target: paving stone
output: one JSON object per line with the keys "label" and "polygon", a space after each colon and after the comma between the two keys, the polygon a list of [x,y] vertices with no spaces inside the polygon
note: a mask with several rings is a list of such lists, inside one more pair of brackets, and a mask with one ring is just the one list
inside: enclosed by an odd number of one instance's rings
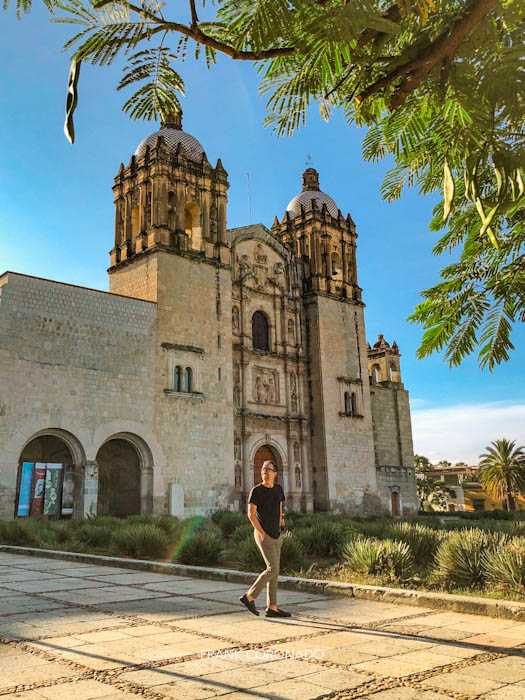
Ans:
{"label": "paving stone", "polygon": [[67,683],[39,688],[38,691],[42,696],[49,700],[88,700],[105,697],[116,690],[109,685],[92,679],[80,680],[71,683]]}
{"label": "paving stone", "polygon": [[367,678],[361,674],[349,671],[338,669],[326,669],[310,674],[303,679],[309,683],[336,690],[353,689],[367,682]]}
{"label": "paving stone", "polygon": [[255,693],[260,692],[262,698],[274,700],[283,700],[284,697],[288,700],[312,700],[321,696],[329,694],[333,692],[332,688],[311,684],[305,680],[293,678],[253,688],[251,690]]}
{"label": "paving stone", "polygon": [[481,678],[504,683],[510,683],[525,680],[525,659],[511,656],[510,657],[501,658],[494,661],[468,667],[468,674],[474,677]]}
{"label": "paving stone", "polygon": [[446,700],[446,696],[440,693],[436,693],[432,691],[422,690],[406,687],[397,688],[391,689],[370,695],[363,696],[362,700]]}
{"label": "paving stone", "polygon": [[437,687],[447,691],[457,692],[472,695],[487,693],[504,685],[504,683],[494,681],[472,675],[470,671],[474,667],[468,667],[463,669],[437,675],[421,682],[423,687],[427,685]]}

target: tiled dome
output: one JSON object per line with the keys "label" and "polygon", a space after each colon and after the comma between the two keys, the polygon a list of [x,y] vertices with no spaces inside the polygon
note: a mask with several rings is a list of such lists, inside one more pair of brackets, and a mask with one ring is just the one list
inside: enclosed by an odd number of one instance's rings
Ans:
{"label": "tiled dome", "polygon": [[137,159],[144,155],[147,146],[153,147],[158,136],[162,136],[169,149],[175,152],[180,142],[188,158],[197,162],[201,161],[204,150],[203,146],[193,136],[182,131],[182,114],[180,111],[178,114],[170,115],[166,121],[161,124],[161,129],[151,134],[141,141],[134,154]]}
{"label": "tiled dome", "polygon": [[286,209],[290,214],[293,219],[300,211],[301,204],[306,208],[312,198],[315,202],[315,206],[319,209],[322,209],[323,204],[326,204],[328,212],[334,217],[338,217],[338,206],[332,198],[326,194],[318,190],[304,191],[295,196],[289,203]]}
{"label": "tiled dome", "polygon": [[301,206],[307,207],[310,201],[314,199],[315,205],[320,210],[325,203],[330,216],[338,217],[338,209],[337,205],[333,199],[319,189],[319,174],[314,168],[308,167],[303,174],[303,191],[294,197],[289,203],[286,210],[293,219],[300,212]]}

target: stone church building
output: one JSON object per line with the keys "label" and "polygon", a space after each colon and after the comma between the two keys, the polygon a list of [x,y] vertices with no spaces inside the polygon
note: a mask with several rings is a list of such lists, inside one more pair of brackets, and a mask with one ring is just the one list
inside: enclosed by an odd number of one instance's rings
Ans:
{"label": "stone church building", "polygon": [[[303,187],[268,230],[262,223],[228,230],[226,213],[228,178],[220,160],[212,167],[199,141],[183,131],[179,114],[141,142],[126,168],[122,164],[114,180],[115,224],[109,271],[110,293],[11,272],[0,275],[0,519],[41,511],[36,473],[42,477],[50,514],[79,516],[97,513],[122,515],[143,512],[208,513],[218,508],[243,509],[265,458],[276,462],[288,510],[407,514],[417,510],[409,400],[401,380],[399,348],[380,337],[371,347],[365,340],[364,306],[357,276],[355,224],[320,187],[318,173],[310,167],[303,174]],[[55,483],[48,479],[54,464]]]}

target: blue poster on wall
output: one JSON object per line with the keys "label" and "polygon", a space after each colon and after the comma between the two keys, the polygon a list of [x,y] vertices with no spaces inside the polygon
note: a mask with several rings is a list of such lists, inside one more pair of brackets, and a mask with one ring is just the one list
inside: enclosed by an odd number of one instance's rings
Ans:
{"label": "blue poster on wall", "polygon": [[19,498],[17,514],[20,517],[28,516],[30,511],[30,506],[32,486],[33,471],[34,463],[24,462],[23,461],[22,466],[20,483]]}

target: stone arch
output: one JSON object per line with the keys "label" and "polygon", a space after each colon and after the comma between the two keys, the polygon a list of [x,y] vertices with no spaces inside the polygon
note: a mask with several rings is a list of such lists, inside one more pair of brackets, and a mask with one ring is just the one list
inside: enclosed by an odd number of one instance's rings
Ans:
{"label": "stone arch", "polygon": [[251,319],[252,341],[252,348],[269,352],[270,349],[271,323],[268,315],[264,309],[258,309],[253,312]]}
{"label": "stone arch", "polygon": [[[120,494],[119,500],[109,504],[109,509],[123,512],[115,512],[110,514],[123,515],[128,515],[147,512],[152,512],[153,502],[153,477],[154,465],[152,452],[146,441],[138,435],[130,432],[118,432],[110,435],[102,442],[97,452],[96,460],[99,473],[99,512],[105,511],[110,498],[115,497],[115,490],[124,485],[130,487]],[[117,473],[108,462],[111,458],[113,453],[116,463],[123,462],[127,470],[123,484],[121,480],[123,474]],[[129,460],[128,467],[125,460]],[[136,461],[132,460],[134,454]]]}
{"label": "stone arch", "polygon": [[336,281],[342,280],[342,263],[341,258],[337,251],[331,253],[330,261],[331,271],[330,269],[331,278]]}
{"label": "stone arch", "polygon": [[[64,498],[63,506],[65,507],[65,498],[68,497],[68,515],[78,516],[81,512],[80,500],[82,479],[82,470],[86,459],[83,444],[74,434],[66,430],[58,428],[47,428],[36,431],[25,439],[19,453],[15,499],[15,515],[19,497],[22,462],[39,463],[54,463],[63,465],[60,476],[60,487],[62,492],[65,483],[67,491],[61,494]],[[31,512],[31,515],[42,515],[42,509],[37,512]],[[61,507],[54,515],[61,516]],[[35,484],[31,485],[31,492]]]}
{"label": "stone arch", "polygon": [[381,381],[381,370],[379,365],[375,363],[372,367],[372,379],[374,383],[377,383]]}
{"label": "stone arch", "polygon": [[185,231],[189,238],[189,247],[194,250],[201,251],[202,235],[202,230],[200,220],[200,207],[194,202],[190,201],[185,203]]}

